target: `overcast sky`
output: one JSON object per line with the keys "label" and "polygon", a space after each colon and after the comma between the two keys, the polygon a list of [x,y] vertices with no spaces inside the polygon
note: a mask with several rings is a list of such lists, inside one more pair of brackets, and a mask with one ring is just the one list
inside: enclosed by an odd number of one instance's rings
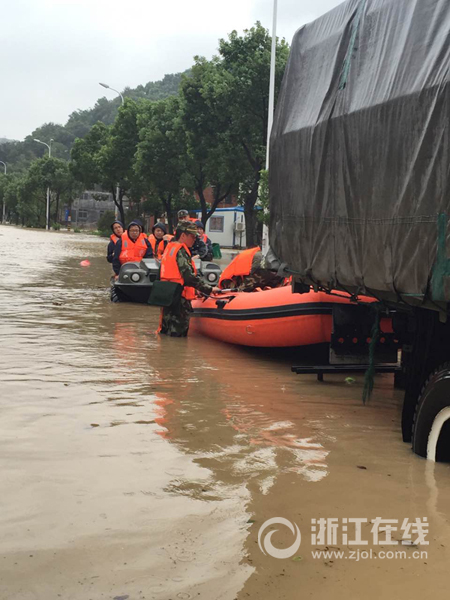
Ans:
{"label": "overcast sky", "polygon": [[[260,20],[264,26],[271,28],[273,0],[9,0],[0,1],[1,12],[0,36],[1,44],[0,64],[1,82],[0,105],[0,137],[22,139],[45,122],[65,123],[72,110],[91,108],[100,96],[113,97],[113,92],[102,89],[97,82],[102,81],[120,90],[160,79],[167,73],[179,72],[191,67],[193,55],[210,57],[216,53],[217,41],[234,29],[240,32]],[[338,5],[342,0],[278,0],[278,35],[290,41],[296,29]]]}

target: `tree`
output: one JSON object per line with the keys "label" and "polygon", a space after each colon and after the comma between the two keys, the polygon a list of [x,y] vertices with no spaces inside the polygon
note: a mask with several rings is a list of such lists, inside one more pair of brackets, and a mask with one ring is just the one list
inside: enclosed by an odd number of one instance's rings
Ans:
{"label": "tree", "polygon": [[119,110],[117,118],[113,125],[108,127],[101,123],[97,123],[84,138],[75,140],[71,155],[72,159],[71,168],[74,177],[86,187],[91,188],[98,184],[111,193],[120,215],[122,221],[125,222],[124,197],[128,194],[131,198],[140,199],[140,188],[134,172],[134,157],[138,141],[138,127],[137,123],[138,107],[137,103],[126,97],[124,104]]}
{"label": "tree", "polygon": [[23,195],[19,194],[19,203],[20,213],[27,225],[31,214],[35,218],[42,227],[45,223],[46,208],[47,198],[47,188],[51,189],[50,202],[50,218],[53,213],[53,222],[57,223],[60,204],[61,200],[65,200],[70,201],[76,188],[75,180],[70,170],[67,162],[53,157],[44,156],[43,158],[35,160],[28,171],[26,176],[23,181]]}
{"label": "tree", "polygon": [[6,211],[6,207],[5,196],[8,183],[8,176],[2,173],[0,175],[0,204],[1,202],[0,213],[0,214],[2,218]]}
{"label": "tree", "polygon": [[58,223],[59,211],[61,202],[66,202],[70,205],[73,198],[77,193],[81,191],[79,183],[75,180],[67,162],[57,159],[52,159],[52,163],[48,162],[46,166],[52,168],[49,174],[49,186],[51,190],[52,196],[55,200],[53,218],[54,223]]}
{"label": "tree", "polygon": [[135,167],[135,172],[144,187],[146,196],[156,196],[162,204],[167,215],[170,232],[173,232],[173,213],[182,198],[187,201],[183,196],[183,189],[189,178],[186,159],[187,152],[186,139],[180,121],[180,101],[178,97],[171,97],[167,99],[143,105],[138,117],[139,133],[140,141],[137,148]]}
{"label": "tree", "polygon": [[[265,161],[268,109],[271,38],[259,22],[240,37],[235,30],[229,35],[228,40],[219,40],[219,57],[214,58],[215,68],[201,90],[202,95],[220,120],[227,119],[227,128],[220,132],[219,140],[229,152],[234,152],[237,157],[243,157],[243,161],[238,161],[238,172],[235,177],[240,183],[240,198],[244,207],[247,245],[251,246],[256,245],[256,225],[255,210],[261,174]],[[285,67],[289,51],[287,43],[283,40],[277,43],[275,80],[275,92],[278,93]]]}
{"label": "tree", "polygon": [[[139,133],[137,120],[138,112],[138,103],[126,97],[124,103],[119,110],[118,115],[103,146],[98,153],[98,164],[102,177],[102,181],[107,183],[112,193],[121,216],[123,223],[125,220],[123,199],[126,194],[130,200],[140,201],[141,195],[141,189],[134,170],[134,159],[139,139]],[[118,186],[118,200],[114,192],[116,185]]]}
{"label": "tree", "polygon": [[32,148],[35,155],[40,158],[48,154],[48,150],[45,146],[34,141],[36,138],[49,144],[52,139],[52,157],[60,158],[65,160],[69,160],[71,147],[75,138],[64,126],[50,122],[43,125],[34,130],[31,135],[27,136],[23,143]]}
{"label": "tree", "polygon": [[87,188],[91,188],[102,179],[98,159],[98,155],[103,146],[105,145],[110,134],[109,128],[102,123],[98,123],[92,127],[88,134],[83,139],[79,138],[75,140],[71,153],[71,159],[70,168],[75,178]]}
{"label": "tree", "polygon": [[[215,211],[219,203],[229,195],[232,190],[237,190],[238,184],[237,176],[239,172],[238,164],[243,160],[227,146],[225,133],[228,127],[227,115],[218,113],[205,96],[203,89],[214,79],[216,64],[201,57],[195,57],[196,63],[191,71],[191,75],[183,79],[180,90],[181,106],[181,119],[186,136],[188,161],[186,166],[192,177],[193,187],[199,199],[202,213],[201,219],[204,225]],[[207,186],[212,186],[214,196],[213,201],[210,206],[205,199],[204,191]]]}

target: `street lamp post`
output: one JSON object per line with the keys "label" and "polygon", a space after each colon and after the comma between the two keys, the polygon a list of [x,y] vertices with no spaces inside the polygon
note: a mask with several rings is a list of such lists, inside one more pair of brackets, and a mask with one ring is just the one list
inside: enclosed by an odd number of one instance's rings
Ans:
{"label": "street lamp post", "polygon": [[[6,220],[6,207],[5,200],[3,197],[3,208],[2,219],[2,223],[5,224]],[[7,170],[7,166],[5,162],[1,161],[0,160],[0,165],[1,163],[4,167],[4,174],[6,177]]]}
{"label": "street lamp post", "polygon": [[[266,153],[266,170],[269,170],[269,160],[270,138],[273,121],[274,107],[275,81],[275,70],[276,48],[276,36],[277,14],[277,6],[278,0],[274,0],[273,9],[272,43],[271,46],[271,59],[270,70],[269,91],[268,118]],[[268,252],[269,234],[267,225],[263,224],[262,246],[262,250],[264,255]]]}
{"label": "street lamp post", "polygon": [[109,84],[101,83],[100,83],[98,84],[107,89],[110,89],[118,94],[121,98],[121,102],[122,104],[124,103],[124,99],[122,93],[117,90],[116,90],[108,85]]}
{"label": "street lamp post", "polygon": [[[50,228],[50,188],[48,185],[47,190],[46,212],[46,230],[48,231]],[[55,140],[51,139],[50,140],[50,144],[48,144],[38,139],[34,139],[35,142],[45,145],[48,148],[49,152],[49,157],[51,157],[51,143]]]}
{"label": "street lamp post", "polygon": [[[120,197],[120,188],[119,184],[117,184],[116,189],[116,199],[115,216],[116,220],[118,217],[118,208]],[[122,94],[117,90],[116,90],[108,85],[108,84],[99,82],[101,83],[98,84],[107,89],[110,89],[115,92],[120,96],[122,106],[124,103],[124,98]]]}

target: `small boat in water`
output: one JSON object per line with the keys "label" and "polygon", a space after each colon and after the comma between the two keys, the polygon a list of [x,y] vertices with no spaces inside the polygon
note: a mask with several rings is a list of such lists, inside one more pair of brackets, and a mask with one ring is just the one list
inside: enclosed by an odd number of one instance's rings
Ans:
{"label": "small boat in water", "polygon": [[[111,302],[128,302],[147,303],[149,298],[153,283],[159,278],[160,262],[154,258],[148,259],[143,258],[140,262],[129,262],[122,265],[120,270],[119,277],[113,281],[111,288]],[[205,281],[211,285],[217,285],[222,271],[219,265],[211,262],[196,260],[194,262],[198,273]]]}
{"label": "small boat in water", "polygon": [[[218,296],[208,298],[204,300],[198,299],[192,302],[193,312],[191,323],[191,330],[218,340],[239,345],[259,347],[297,347],[330,342],[332,329],[332,309],[337,304],[351,304],[350,296],[343,295],[335,296],[320,292],[311,291],[305,294],[293,293],[291,285],[261,291],[229,293],[223,300]],[[382,329],[392,331],[389,319],[382,319]],[[368,302],[373,302],[373,298],[363,298]]]}

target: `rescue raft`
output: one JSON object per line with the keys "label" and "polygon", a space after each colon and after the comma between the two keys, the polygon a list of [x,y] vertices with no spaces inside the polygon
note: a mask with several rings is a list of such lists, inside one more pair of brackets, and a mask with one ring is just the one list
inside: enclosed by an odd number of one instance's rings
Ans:
{"label": "rescue raft", "polygon": [[[258,347],[296,347],[330,342],[332,329],[332,313],[333,305],[350,303],[350,296],[335,296],[320,292],[311,291],[305,294],[293,293],[290,285],[277,288],[249,293],[241,292],[227,294],[227,299],[223,300],[219,296],[211,297],[205,300],[199,299],[192,302],[193,312],[190,330],[224,342],[240,345]],[[373,298],[367,298],[366,301],[373,302]]]}

